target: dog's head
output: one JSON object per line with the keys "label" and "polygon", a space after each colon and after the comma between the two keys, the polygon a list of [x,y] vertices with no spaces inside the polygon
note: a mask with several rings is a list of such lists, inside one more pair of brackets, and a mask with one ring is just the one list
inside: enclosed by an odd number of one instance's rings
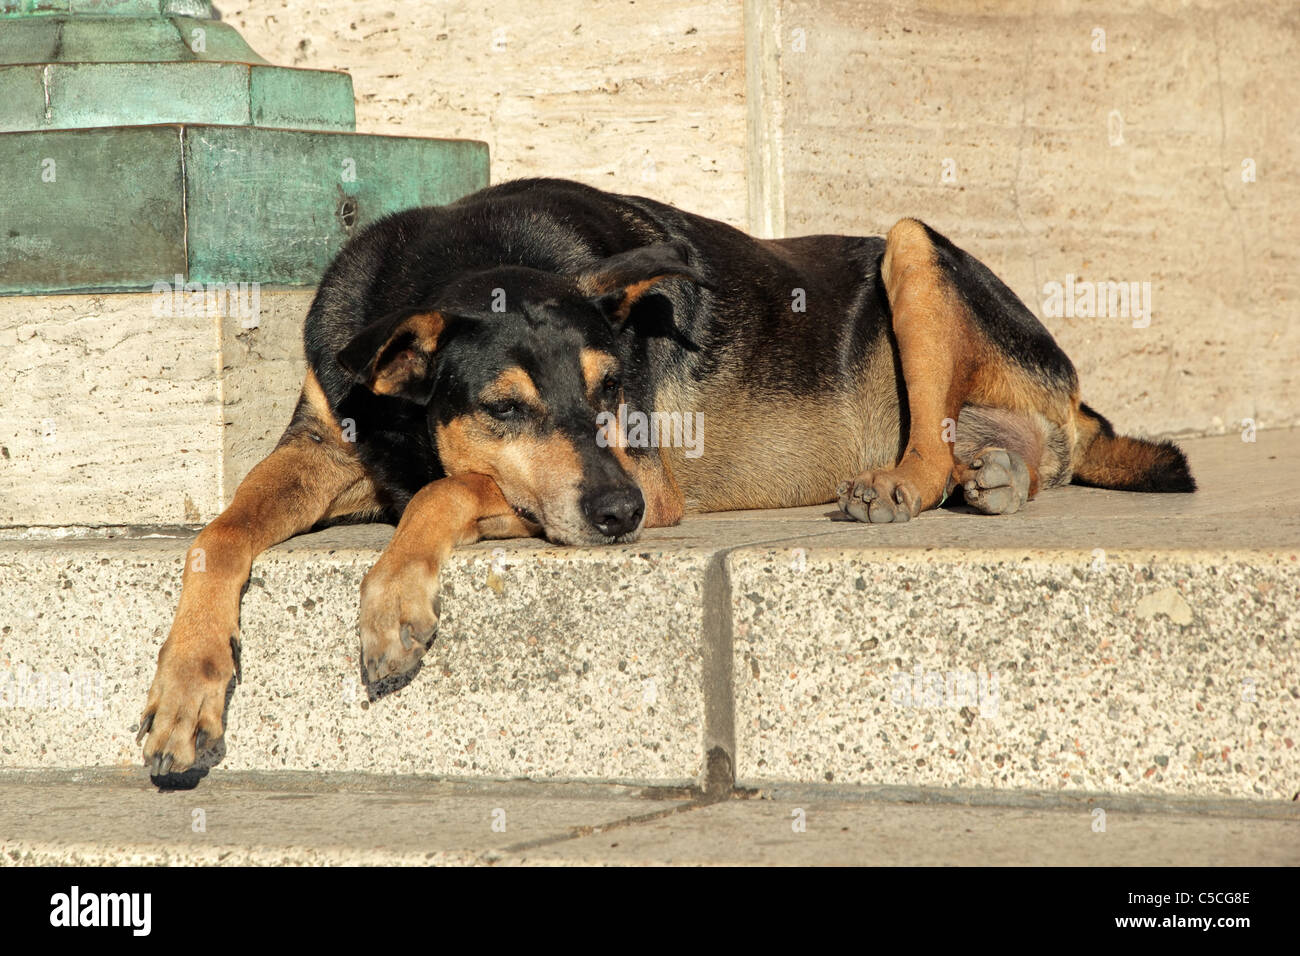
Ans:
{"label": "dog's head", "polygon": [[549,539],[566,544],[604,543],[635,538],[645,518],[645,503],[623,450],[598,423],[598,415],[606,424],[623,399],[622,371],[616,349],[617,334],[635,302],[669,279],[703,282],[677,246],[659,243],[605,259],[580,276],[570,277],[517,266],[498,267],[459,276],[428,305],[388,315],[366,327],[338,354],[339,362],[372,392],[426,405],[428,426],[446,474],[477,473],[492,477],[517,513],[540,526]]}

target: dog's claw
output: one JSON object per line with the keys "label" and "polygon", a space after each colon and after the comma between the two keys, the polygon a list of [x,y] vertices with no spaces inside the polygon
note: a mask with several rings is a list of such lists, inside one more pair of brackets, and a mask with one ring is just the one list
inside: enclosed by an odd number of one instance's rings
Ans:
{"label": "dog's claw", "polygon": [[154,714],[150,713],[142,717],[138,731],[135,740],[136,744],[139,745],[151,729],[154,721]]}
{"label": "dog's claw", "polygon": [[241,652],[241,648],[237,633],[230,636],[230,644],[233,660],[236,683],[242,683]]}
{"label": "dog's claw", "polygon": [[168,753],[159,753],[154,756],[150,772],[152,777],[157,777],[166,776],[171,770],[173,763],[173,756]]}

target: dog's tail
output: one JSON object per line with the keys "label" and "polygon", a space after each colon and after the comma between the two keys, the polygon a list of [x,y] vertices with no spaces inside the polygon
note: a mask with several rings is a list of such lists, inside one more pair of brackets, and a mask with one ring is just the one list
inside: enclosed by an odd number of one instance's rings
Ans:
{"label": "dog's tail", "polygon": [[1110,422],[1087,405],[1081,402],[1075,414],[1077,442],[1072,483],[1097,488],[1141,492],[1188,493],[1196,491],[1196,482],[1192,476],[1184,453],[1171,441],[1156,441],[1117,435]]}

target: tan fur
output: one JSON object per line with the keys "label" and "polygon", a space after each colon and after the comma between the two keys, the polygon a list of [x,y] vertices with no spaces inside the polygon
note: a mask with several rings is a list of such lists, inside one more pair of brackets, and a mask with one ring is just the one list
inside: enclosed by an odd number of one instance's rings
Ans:
{"label": "tan fur", "polygon": [[540,409],[545,408],[534,382],[525,370],[516,366],[505,370],[490,384],[485,389],[480,397],[481,401],[516,400]]}
{"label": "tan fur", "polygon": [[622,443],[622,436],[616,419],[607,426],[607,435],[611,452],[627,474],[631,476],[640,489],[645,503],[644,527],[663,527],[679,524],[684,512],[683,496],[665,455],[666,449],[660,448],[643,455],[632,455]]}
{"label": "tan fur", "polygon": [[1068,395],[1037,380],[1025,370],[1009,362],[988,343],[981,334],[979,338],[977,361],[967,398],[970,403],[1012,410],[1028,414],[1036,413],[1044,416],[1048,421],[1070,433],[1074,431],[1074,410],[1078,403]]}
{"label": "tan fur", "polygon": [[526,434],[503,437],[484,413],[460,417],[438,427],[436,437],[440,457],[447,474],[475,473],[493,478],[508,499],[542,519],[543,525],[559,536],[576,532],[582,523],[578,499],[582,474],[580,457],[570,441],[559,435],[542,438]]}
{"label": "tan fur", "polygon": [[1078,430],[1078,440],[1073,450],[1073,470],[1078,477],[1092,485],[1123,487],[1139,482],[1148,474],[1159,471],[1168,464],[1169,450],[1149,441],[1120,435],[1108,436],[1104,434],[1098,421],[1076,407],[1073,418]]}
{"label": "tan fur", "polygon": [[496,482],[484,474],[465,473],[438,480],[427,485],[411,499],[381,560],[385,564],[401,567],[420,562],[440,566],[455,546],[472,543],[480,539],[483,526],[499,532],[510,527],[515,516],[510,504],[501,493]]}
{"label": "tan fur", "polygon": [[644,522],[645,527],[663,527],[677,525],[685,514],[684,497],[661,447],[656,455],[632,460],[627,468],[640,488],[646,503],[646,514]]}
{"label": "tan fur", "polygon": [[1100,437],[1090,451],[1087,461],[1082,464],[1079,470],[1079,476],[1096,485],[1122,487],[1139,480],[1145,475],[1157,470],[1162,461],[1161,449],[1147,442],[1125,436],[1118,435],[1113,438]]}
{"label": "tan fur", "polygon": [[781,402],[756,397],[725,375],[711,381],[709,389],[689,397],[682,392],[663,390],[654,405],[658,410],[701,413],[703,429],[702,455],[688,459],[683,448],[665,447],[662,452],[684,495],[686,511],[693,512],[792,506],[827,501],[834,485],[825,478],[848,455],[841,443],[847,431],[833,432],[852,414],[848,403],[834,400]]}
{"label": "tan fur", "polygon": [[439,578],[441,567],[456,546],[473,543],[486,535],[497,537],[529,532],[529,525],[518,518],[494,481],[483,474],[453,474],[424,486],[410,501],[389,544],[362,582],[360,621],[362,659],[371,682],[414,669],[437,629]]}
{"label": "tan fur", "polygon": [[681,448],[663,448],[666,465],[677,480],[687,512],[792,507],[833,502],[838,478],[870,468],[892,466],[899,454],[899,398],[892,350],[885,348],[874,353],[863,366],[851,391],[827,394],[818,398],[781,399],[753,391],[734,373],[721,372],[704,387],[663,389],[654,401],[656,409],[702,413],[704,438],[702,456],[688,459]]}
{"label": "tan fur", "polygon": [[918,221],[904,218],[888,232],[881,274],[892,311],[892,323],[906,385],[910,427],[905,450],[895,467],[884,472],[873,469],[859,475],[857,481],[882,484],[892,494],[895,488],[913,514],[935,506],[946,492],[955,465],[952,444],[945,439],[945,421],[955,422],[970,391],[982,348],[969,311],[940,270],[932,243]]}
{"label": "tan fur", "polygon": [[1079,407],[1080,403],[1078,396],[1073,396],[1071,422],[1075,439],[1072,445],[1071,465],[1073,470],[1077,470],[1082,466],[1084,458],[1095,440],[1102,435],[1101,425],[1098,420],[1084,414]]}
{"label": "tan fur", "polygon": [[607,352],[597,349],[585,348],[580,351],[579,358],[587,394],[592,395],[599,389],[607,375],[611,373],[616,366],[615,358]]}

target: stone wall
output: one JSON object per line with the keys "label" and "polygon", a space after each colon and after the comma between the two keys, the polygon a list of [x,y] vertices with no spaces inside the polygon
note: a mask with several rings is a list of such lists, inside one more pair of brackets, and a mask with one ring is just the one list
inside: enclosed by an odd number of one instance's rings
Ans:
{"label": "stone wall", "polygon": [[[603,187],[649,195],[766,234],[884,231],[902,215],[918,216],[991,265],[1043,319],[1077,363],[1087,399],[1128,430],[1206,434],[1238,428],[1244,418],[1266,428],[1300,422],[1297,218],[1299,139],[1292,115],[1300,88],[1294,68],[1300,14],[1290,3],[1102,3],[904,2],[798,0],[497,3],[279,0],[225,4],[222,14],[271,62],[348,70],[354,75],[360,131],[479,138],[491,145],[494,181],[529,175],[564,175]],[[1151,299],[1123,315],[1070,314],[1049,301],[1052,282],[1065,286],[1085,283],[1132,282]]]}
{"label": "stone wall", "polygon": [[546,0],[542,2],[428,2],[421,0],[350,0],[328,4],[306,0],[240,0],[218,4],[223,20],[236,27],[257,52],[275,64],[347,70],[353,75],[359,132],[480,139],[490,144],[493,182],[526,176],[561,175],[609,189],[639,193],[697,210],[738,225],[745,224],[745,135],[744,43],[740,2],[725,0],[682,3],[666,0]]}
{"label": "stone wall", "polygon": [[[789,0],[780,4],[783,181],[786,231],[882,232],[901,216],[918,216],[990,265],[1043,320],[1079,367],[1085,399],[1126,429],[1196,434],[1233,429],[1248,417],[1263,427],[1295,423],[1300,415],[1299,216],[1300,139],[1292,116],[1300,91],[1295,63],[1300,12],[1292,3],[1223,4],[1054,2],[1037,5],[985,2],[862,3],[849,0]],[[1043,292],[1054,282],[1066,287],[1070,275],[1079,283],[1150,283],[1149,315],[1062,314]]]}
{"label": "stone wall", "polygon": [[[1041,317],[1080,368],[1084,397],[1127,432],[1205,434],[1300,424],[1300,324],[1297,320],[1300,138],[1294,120],[1299,13],[1285,3],[1123,4],[956,2],[910,4],[845,0],[748,0],[503,3],[262,0],[224,5],[221,13],[271,63],[350,70],[354,77],[360,132],[479,138],[491,144],[493,181],[528,175],[564,175],[612,189],[647,194],[769,236],[822,231],[881,233],[903,215],[919,216],[989,264]],[[218,317],[157,326],[148,295],[0,297],[0,458],[0,525],[176,523],[210,519],[281,432],[301,376],[300,329],[310,291],[269,292],[267,319],[256,331],[238,330]],[[1151,293],[1140,315],[1089,315],[1052,309],[1047,293],[1068,283],[1134,283]]]}

